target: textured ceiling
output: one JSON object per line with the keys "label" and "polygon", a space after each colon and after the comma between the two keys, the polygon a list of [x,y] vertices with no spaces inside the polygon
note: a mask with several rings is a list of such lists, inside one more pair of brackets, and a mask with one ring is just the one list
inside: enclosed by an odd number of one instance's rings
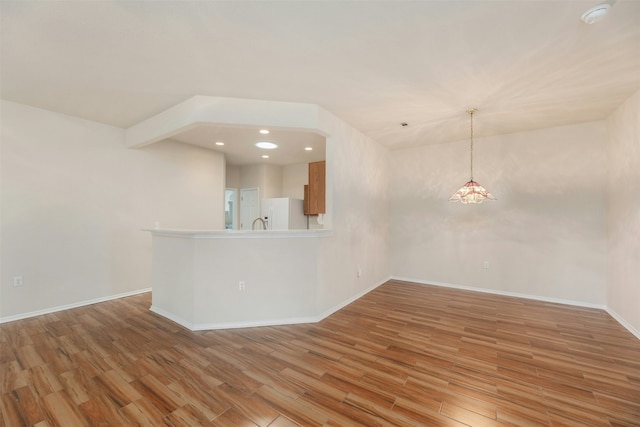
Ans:
{"label": "textured ceiling", "polygon": [[618,0],[604,20],[591,26],[580,21],[581,14],[599,1],[282,1],[230,2],[184,1],[89,2],[1,1],[1,84],[2,98],[126,128],[194,95],[233,97],[318,104],[391,149],[468,138],[467,107],[477,107],[476,134],[482,136],[602,119],[640,87],[640,0]]}

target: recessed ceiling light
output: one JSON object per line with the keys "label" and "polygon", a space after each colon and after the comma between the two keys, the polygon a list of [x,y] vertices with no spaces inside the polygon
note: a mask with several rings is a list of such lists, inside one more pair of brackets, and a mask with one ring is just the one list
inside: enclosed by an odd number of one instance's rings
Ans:
{"label": "recessed ceiling light", "polygon": [[226,143],[222,142],[219,141],[215,143],[215,145],[220,146],[224,146],[225,144]]}
{"label": "recessed ceiling light", "polygon": [[259,130],[259,133],[262,134],[269,134],[270,132],[270,131],[266,129],[263,129]]}
{"label": "recessed ceiling light", "polygon": [[603,19],[608,12],[612,5],[608,3],[603,3],[596,6],[586,11],[581,17],[582,21],[588,24],[593,24]]}
{"label": "recessed ceiling light", "polygon": [[311,147],[305,147],[305,150],[307,151],[311,151],[314,149]]}
{"label": "recessed ceiling light", "polygon": [[258,148],[267,149],[274,149],[278,147],[278,145],[274,143],[270,142],[263,141],[255,144]]}
{"label": "recessed ceiling light", "polygon": [[269,158],[269,155],[262,155],[262,158],[266,159]]}

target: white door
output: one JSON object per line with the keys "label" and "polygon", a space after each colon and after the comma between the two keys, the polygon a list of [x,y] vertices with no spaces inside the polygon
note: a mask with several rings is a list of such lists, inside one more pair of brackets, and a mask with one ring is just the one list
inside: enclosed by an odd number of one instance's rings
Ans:
{"label": "white door", "polygon": [[245,188],[240,190],[240,230],[248,230],[252,229],[252,224],[255,219],[260,217],[260,209],[259,188]]}

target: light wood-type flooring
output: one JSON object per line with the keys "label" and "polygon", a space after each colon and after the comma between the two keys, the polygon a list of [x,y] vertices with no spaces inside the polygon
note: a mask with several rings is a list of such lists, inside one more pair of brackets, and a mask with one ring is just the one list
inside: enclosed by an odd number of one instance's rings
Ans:
{"label": "light wood-type flooring", "polygon": [[280,427],[303,426],[640,426],[640,341],[602,310],[592,309],[393,281],[387,283],[317,324],[191,332],[149,311],[151,294],[144,294],[0,325],[1,363],[1,424],[12,427],[25,425],[48,426],[263,426]]}

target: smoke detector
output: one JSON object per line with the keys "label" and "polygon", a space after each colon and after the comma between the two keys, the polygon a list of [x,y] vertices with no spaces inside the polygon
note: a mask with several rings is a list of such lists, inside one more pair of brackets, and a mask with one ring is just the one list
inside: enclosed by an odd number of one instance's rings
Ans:
{"label": "smoke detector", "polygon": [[612,5],[609,3],[603,3],[591,8],[585,12],[581,17],[582,21],[588,24],[593,24],[603,19],[608,12]]}

